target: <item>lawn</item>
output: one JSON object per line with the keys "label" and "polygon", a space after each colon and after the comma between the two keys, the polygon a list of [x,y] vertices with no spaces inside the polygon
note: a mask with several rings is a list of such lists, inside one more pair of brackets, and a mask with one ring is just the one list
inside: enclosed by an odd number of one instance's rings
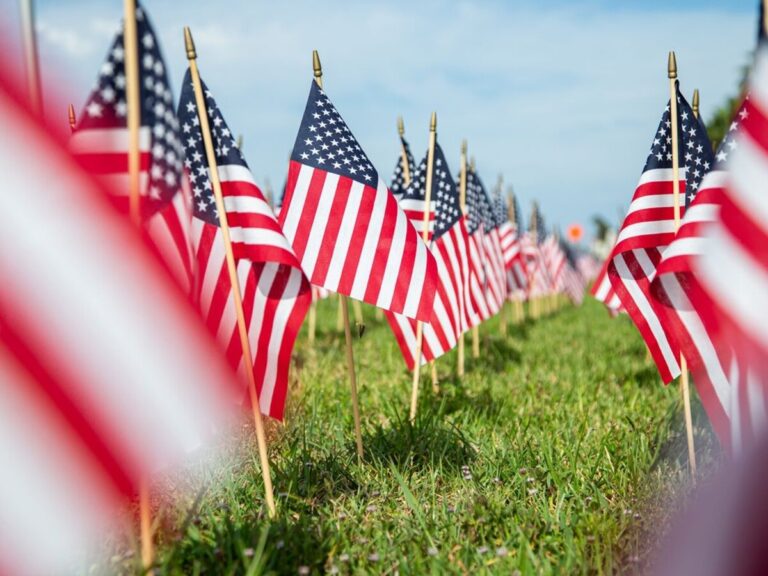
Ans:
{"label": "lawn", "polygon": [[[308,349],[306,326],[297,343],[293,373],[294,384],[284,425],[269,425],[272,470],[278,504],[277,519],[267,519],[252,429],[245,423],[218,466],[193,465],[182,475],[159,481],[154,494],[173,494],[174,505],[156,503],[158,574],[337,574],[550,573],[613,573],[640,569],[652,555],[652,535],[659,532],[688,481],[681,410],[677,386],[663,387],[646,356],[644,345],[627,317],[610,319],[600,304],[588,299],[581,308],[567,306],[548,317],[509,326],[507,337],[500,334],[498,317],[481,327],[481,357],[474,361],[467,345],[467,372],[463,382],[455,379],[456,351],[437,361],[441,388],[434,392],[425,370],[417,420],[412,426],[407,419],[411,380],[386,321],[376,319],[373,309],[365,309],[367,329],[355,344],[366,455],[361,464],[357,462],[342,336],[336,329],[336,298],[319,303],[316,349]],[[697,438],[704,467],[717,453],[698,402],[694,402]],[[137,572],[138,556],[131,542],[119,542],[108,569]]]}

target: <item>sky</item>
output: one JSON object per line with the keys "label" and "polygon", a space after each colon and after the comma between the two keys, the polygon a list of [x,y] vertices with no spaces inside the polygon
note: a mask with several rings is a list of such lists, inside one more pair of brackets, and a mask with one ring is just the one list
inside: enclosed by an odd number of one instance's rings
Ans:
{"label": "sky", "polygon": [[[669,94],[667,52],[675,49],[683,93],[700,90],[704,118],[737,90],[738,80],[754,46],[757,15],[756,0],[577,1],[515,0],[455,1],[439,0],[371,2],[230,0],[173,2],[166,0],[143,1],[160,39],[176,97],[186,66],[182,29],[189,24],[195,37],[200,70],[233,133],[243,134],[243,152],[258,182],[281,190],[312,77],[311,51],[320,50],[326,91],[381,175],[388,182],[400,152],[395,119],[402,114],[408,138],[417,160],[426,152],[430,112],[437,111],[439,141],[455,174],[458,170],[461,139],[466,138],[486,187],[492,190],[501,174],[505,185],[512,185],[527,217],[533,200],[538,201],[548,225],[584,224],[590,232],[593,214],[617,224],[629,203]],[[120,0],[38,0],[35,5],[44,89],[69,98],[80,111],[123,15]],[[4,26],[10,27],[1,44],[19,45],[17,1],[0,0]],[[50,117],[67,121],[66,111],[45,110]]]}

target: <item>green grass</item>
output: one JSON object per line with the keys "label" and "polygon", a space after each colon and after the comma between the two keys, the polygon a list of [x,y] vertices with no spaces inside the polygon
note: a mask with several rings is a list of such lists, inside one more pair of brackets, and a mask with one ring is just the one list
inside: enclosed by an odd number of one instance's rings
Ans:
{"label": "green grass", "polygon": [[[200,465],[156,488],[155,493],[186,494],[158,511],[158,574],[293,574],[330,572],[343,574],[544,573],[614,573],[633,569],[649,555],[648,535],[658,530],[668,515],[670,498],[687,482],[685,448],[677,386],[663,387],[645,355],[644,345],[627,318],[610,319],[600,305],[590,299],[580,308],[566,307],[548,318],[509,327],[507,338],[500,336],[498,318],[481,327],[482,355],[478,361],[468,357],[464,382],[455,380],[455,351],[438,360],[441,390],[435,394],[425,370],[417,420],[412,426],[407,419],[411,380],[386,322],[376,320],[372,309],[365,309],[367,330],[355,346],[366,457],[357,464],[342,335],[336,332],[336,299],[319,305],[317,349],[309,351],[305,332],[299,338],[293,372],[294,383],[285,425],[270,428],[270,454],[279,514],[275,520],[266,519],[259,466],[251,429],[247,424],[218,467]],[[109,569],[138,572],[138,554],[119,552],[132,544],[122,541]],[[696,404],[697,440],[704,456],[716,456],[704,417]]]}

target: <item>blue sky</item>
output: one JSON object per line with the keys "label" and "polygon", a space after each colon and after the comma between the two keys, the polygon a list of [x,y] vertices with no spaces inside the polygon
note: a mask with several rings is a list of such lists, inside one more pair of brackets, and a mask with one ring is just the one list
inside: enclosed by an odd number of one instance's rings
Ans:
{"label": "blue sky", "polygon": [[[564,227],[575,221],[588,225],[593,213],[617,221],[631,197],[668,94],[666,63],[668,49],[676,49],[683,92],[701,91],[704,117],[733,92],[754,44],[757,2],[743,0],[593,1],[427,1],[345,2],[338,0],[281,2],[221,0],[216,2],[145,0],[170,69],[175,96],[186,66],[182,35],[182,25],[190,25],[196,40],[200,69],[233,131],[244,135],[244,153],[258,181],[281,187],[311,78],[311,49],[319,49],[323,63],[325,88],[381,174],[388,180],[399,152],[395,118],[402,114],[415,155],[421,156],[426,146],[430,111],[438,111],[438,136],[454,172],[458,169],[459,145],[465,137],[487,187],[493,187],[500,172],[513,185],[527,215],[534,199],[539,201],[547,221]],[[54,86],[81,108],[122,15],[122,1],[40,0],[37,9],[44,88]],[[4,19],[11,32],[2,42],[17,43],[17,1],[0,0]]]}

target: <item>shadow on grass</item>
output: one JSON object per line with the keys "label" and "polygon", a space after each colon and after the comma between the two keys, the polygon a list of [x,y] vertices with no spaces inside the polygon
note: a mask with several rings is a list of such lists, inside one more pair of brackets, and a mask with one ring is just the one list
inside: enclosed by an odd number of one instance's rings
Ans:
{"label": "shadow on grass", "polygon": [[504,404],[492,395],[489,388],[480,388],[476,386],[469,387],[456,376],[441,382],[441,394],[442,410],[447,414],[451,414],[469,409],[478,413],[491,420],[500,413]]}
{"label": "shadow on grass", "polygon": [[425,397],[414,423],[410,422],[405,414],[396,411],[393,422],[387,426],[379,425],[371,432],[365,435],[363,440],[365,448],[366,460],[377,465],[393,464],[401,471],[414,468],[439,467],[450,469],[458,469],[475,458],[476,454],[470,442],[460,430],[445,420],[445,411]]}
{"label": "shadow on grass", "polygon": [[324,563],[330,552],[330,544],[319,518],[308,511],[288,507],[284,501],[279,505],[280,515],[276,519],[270,520],[259,515],[236,517],[228,508],[218,509],[212,514],[197,519],[184,536],[181,546],[174,548],[172,553],[159,561],[163,573],[178,574],[206,573],[239,574],[297,574],[302,566],[310,567],[311,573],[324,573]]}

